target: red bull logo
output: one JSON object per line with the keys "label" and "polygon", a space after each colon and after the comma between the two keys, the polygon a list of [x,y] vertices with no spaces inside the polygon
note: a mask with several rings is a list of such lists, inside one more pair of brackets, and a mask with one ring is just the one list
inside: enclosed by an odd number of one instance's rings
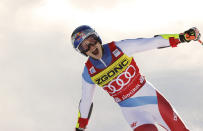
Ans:
{"label": "red bull logo", "polygon": [[80,41],[83,37],[84,36],[86,35],[82,32],[77,32],[79,33],[75,34],[75,39],[76,41]]}

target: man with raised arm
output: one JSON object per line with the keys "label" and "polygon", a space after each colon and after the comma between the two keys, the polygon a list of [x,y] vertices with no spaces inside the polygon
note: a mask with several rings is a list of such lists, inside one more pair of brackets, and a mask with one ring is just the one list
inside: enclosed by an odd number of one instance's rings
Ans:
{"label": "man with raised arm", "polygon": [[165,34],[157,35],[151,38],[147,38],[129,39],[118,41],[113,41],[106,44],[102,44],[102,40],[92,27],[85,25],[83,25],[76,28],[73,32],[71,36],[73,47],[79,52],[84,55],[88,57],[87,61],[85,64],[84,69],[82,75],[82,96],[79,105],[79,110],[78,121],[76,127],[76,131],[83,131],[86,129],[93,107],[93,98],[94,90],[97,85],[105,90],[115,101],[120,107],[125,118],[131,127],[133,131],[158,131],[158,130],[155,124],[157,124],[161,126],[168,131],[189,131],[183,122],[174,109],[169,103],[155,87],[146,80],[144,76],[140,73],[139,69],[133,57],[131,57],[134,53],[154,49],[159,49],[167,47],[177,47],[178,44],[184,43],[192,41],[198,41],[201,36],[197,28],[194,27],[188,30],[183,33],[177,34]]}

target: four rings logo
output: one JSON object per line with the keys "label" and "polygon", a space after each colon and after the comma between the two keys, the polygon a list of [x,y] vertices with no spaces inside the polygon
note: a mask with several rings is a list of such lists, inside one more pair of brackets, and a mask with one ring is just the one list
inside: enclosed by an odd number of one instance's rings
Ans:
{"label": "four rings logo", "polygon": [[100,76],[100,77],[96,79],[96,84],[101,85],[113,78],[119,75],[122,70],[128,65],[129,61],[128,59],[123,59],[120,63],[111,69],[111,70],[106,73],[102,74],[102,76]]}
{"label": "four rings logo", "polygon": [[122,88],[130,83],[131,79],[135,77],[136,73],[136,68],[132,65],[131,64],[128,68],[115,79],[113,80],[107,85],[103,87],[108,93],[113,94],[116,92],[121,90]]}

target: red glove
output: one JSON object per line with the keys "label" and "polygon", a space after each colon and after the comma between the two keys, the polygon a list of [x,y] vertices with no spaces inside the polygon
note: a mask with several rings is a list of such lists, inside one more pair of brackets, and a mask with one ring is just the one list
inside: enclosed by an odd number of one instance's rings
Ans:
{"label": "red glove", "polygon": [[76,131],[84,131],[86,127],[88,124],[88,118],[79,118],[78,121],[78,127],[76,127]]}
{"label": "red glove", "polygon": [[91,115],[93,107],[93,102],[90,107],[89,113],[88,114],[88,118],[81,118],[80,110],[78,114],[78,119],[77,124],[75,129],[77,130],[75,131],[85,131],[87,124],[88,126],[88,121]]}

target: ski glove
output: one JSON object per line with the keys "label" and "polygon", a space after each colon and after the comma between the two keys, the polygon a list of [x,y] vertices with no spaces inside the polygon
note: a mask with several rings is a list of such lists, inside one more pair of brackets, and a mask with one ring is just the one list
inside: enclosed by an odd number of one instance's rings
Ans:
{"label": "ski glove", "polygon": [[79,118],[78,121],[76,128],[76,131],[84,131],[85,130],[88,123],[88,118]]}
{"label": "ski glove", "polygon": [[196,27],[192,27],[194,28],[191,28],[183,33],[179,34],[179,38],[181,42],[190,42],[191,40],[198,41],[200,39],[201,35],[199,32],[199,31]]}
{"label": "ski glove", "polygon": [[85,131],[85,129],[76,128],[76,130],[74,131]]}
{"label": "ski glove", "polygon": [[78,115],[78,121],[76,127],[76,131],[85,131],[86,127],[88,124],[88,122],[90,118],[92,111],[93,107],[93,103],[92,103],[89,110],[88,117],[89,118],[82,118],[80,113],[80,109]]}

